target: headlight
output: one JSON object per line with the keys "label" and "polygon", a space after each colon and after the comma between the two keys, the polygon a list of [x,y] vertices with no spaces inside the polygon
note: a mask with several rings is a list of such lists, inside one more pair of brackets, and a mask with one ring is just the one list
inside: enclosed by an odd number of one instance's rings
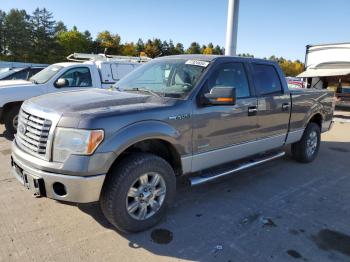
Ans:
{"label": "headlight", "polygon": [[104,136],[104,130],[87,130],[79,129],[63,128],[57,127],[54,139],[53,152],[53,161],[58,162],[64,162],[71,154],[80,155],[88,155],[92,154],[103,140]]}

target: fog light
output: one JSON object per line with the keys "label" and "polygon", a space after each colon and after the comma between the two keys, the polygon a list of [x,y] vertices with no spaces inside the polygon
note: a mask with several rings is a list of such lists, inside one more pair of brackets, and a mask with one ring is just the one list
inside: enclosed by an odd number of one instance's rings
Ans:
{"label": "fog light", "polygon": [[56,182],[52,185],[54,193],[58,195],[59,196],[65,196],[67,194],[66,187],[64,186],[65,185],[59,182]]}

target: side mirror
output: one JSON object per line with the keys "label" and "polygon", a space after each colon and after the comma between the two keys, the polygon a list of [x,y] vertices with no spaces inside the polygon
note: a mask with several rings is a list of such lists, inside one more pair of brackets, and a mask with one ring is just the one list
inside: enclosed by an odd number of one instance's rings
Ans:
{"label": "side mirror", "polygon": [[65,87],[69,85],[69,83],[67,79],[59,78],[55,83],[55,87],[60,88]]}
{"label": "side mirror", "polygon": [[207,104],[212,105],[235,105],[236,103],[236,88],[232,87],[213,87],[209,93],[204,94],[204,98],[205,98]]}

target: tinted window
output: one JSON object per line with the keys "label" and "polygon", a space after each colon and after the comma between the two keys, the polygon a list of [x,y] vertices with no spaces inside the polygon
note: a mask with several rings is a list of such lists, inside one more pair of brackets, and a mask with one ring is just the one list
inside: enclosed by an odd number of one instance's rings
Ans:
{"label": "tinted window", "polygon": [[218,88],[223,87],[232,87],[236,88],[236,94],[237,98],[249,97],[250,93],[249,86],[246,74],[242,63],[228,63],[220,66],[220,67],[213,75],[209,81],[209,91],[214,87]]}
{"label": "tinted window", "polygon": [[274,67],[274,66],[269,65],[253,64],[254,72],[254,79],[255,85],[257,90],[260,95],[264,95],[277,93],[281,93],[282,91],[281,83],[278,75]]}
{"label": "tinted window", "polygon": [[22,70],[18,72],[12,74],[4,78],[3,80],[13,80],[20,79],[27,80],[28,74],[28,69],[24,70]]}
{"label": "tinted window", "polygon": [[78,68],[74,68],[67,71],[59,78],[64,79],[65,79],[67,84],[65,87],[91,87],[92,83],[90,71],[87,67],[82,67]]}

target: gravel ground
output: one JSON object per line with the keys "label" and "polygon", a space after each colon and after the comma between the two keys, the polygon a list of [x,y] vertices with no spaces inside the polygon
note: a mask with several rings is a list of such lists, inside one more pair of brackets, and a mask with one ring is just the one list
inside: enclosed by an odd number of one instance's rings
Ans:
{"label": "gravel ground", "polygon": [[349,112],[337,112],[337,121],[331,131],[323,135],[319,157],[312,164],[300,164],[293,161],[289,156],[240,173],[234,176],[192,188],[179,182],[177,198],[163,222],[151,230],[137,234],[123,234],[114,230],[103,216],[97,203],[80,205],[62,203],[44,198],[34,198],[10,175],[10,139],[1,125],[0,132],[0,261],[169,261],[173,260],[222,261],[350,261],[350,228],[349,224],[350,210],[350,133]]}

